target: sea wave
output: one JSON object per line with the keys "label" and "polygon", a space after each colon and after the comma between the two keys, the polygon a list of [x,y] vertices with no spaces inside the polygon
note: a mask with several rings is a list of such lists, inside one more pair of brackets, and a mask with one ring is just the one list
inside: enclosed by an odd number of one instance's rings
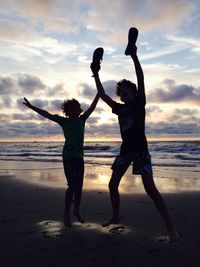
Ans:
{"label": "sea wave", "polygon": [[[161,167],[159,166],[168,167],[190,167],[197,168],[200,164],[200,160],[199,156],[200,152],[200,141],[181,141],[177,142],[173,141],[156,141],[152,142],[149,142],[149,150],[152,157],[153,166]],[[46,162],[62,162],[62,156],[63,142],[24,142],[18,143],[13,142],[9,143],[10,142],[3,143],[3,141],[0,145],[0,161],[23,161]],[[85,142],[84,146],[85,156],[85,160],[86,164],[90,164],[111,165],[116,155],[119,154],[120,148],[120,142]]]}

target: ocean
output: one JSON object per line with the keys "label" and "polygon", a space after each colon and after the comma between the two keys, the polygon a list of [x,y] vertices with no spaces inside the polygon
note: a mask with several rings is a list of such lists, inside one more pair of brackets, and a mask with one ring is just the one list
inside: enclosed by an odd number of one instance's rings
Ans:
{"label": "ocean", "polygon": [[[170,169],[177,168],[189,168],[191,171],[196,173],[195,177],[200,177],[200,141],[149,141],[149,149],[152,159],[153,168],[161,167]],[[4,161],[22,161],[26,166],[26,162],[62,162],[62,154],[63,142],[0,142],[0,162]],[[84,147],[85,159],[85,163],[89,165],[103,165],[107,166],[111,165],[115,157],[119,152],[120,146],[120,142],[85,142]],[[3,165],[1,164],[3,169]]]}
{"label": "ocean", "polygon": [[[28,183],[47,186],[65,188],[66,186],[66,180],[64,174],[62,160],[62,154],[63,142],[0,142],[0,179],[16,179]],[[149,141],[149,151],[151,155],[153,170],[155,181],[159,188],[163,192],[200,191],[200,141]],[[84,188],[90,190],[108,191],[107,187],[111,174],[111,166],[115,157],[119,152],[120,146],[120,142],[85,142],[84,146],[85,158],[85,171]],[[143,191],[142,181],[139,175],[132,175],[132,168],[130,167],[124,176],[120,185],[121,192],[128,193],[139,192]]]}

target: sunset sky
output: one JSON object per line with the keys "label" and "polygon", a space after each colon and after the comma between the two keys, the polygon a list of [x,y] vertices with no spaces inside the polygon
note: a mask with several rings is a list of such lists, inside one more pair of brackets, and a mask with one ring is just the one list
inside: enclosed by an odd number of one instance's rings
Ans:
{"label": "sunset sky", "polygon": [[[115,99],[115,85],[118,80],[126,78],[136,82],[134,69],[130,58],[125,56],[124,52],[127,42],[128,29],[133,26],[139,29],[139,35],[137,43],[138,53],[144,72],[147,99],[146,112],[146,136],[200,136],[200,6],[198,0],[143,0],[108,0],[75,0],[71,1],[61,0],[0,0],[0,9],[0,119],[1,123],[0,140],[33,140],[63,140],[61,128],[55,123],[48,121],[27,108],[22,104],[24,96],[37,106],[55,114],[61,114],[60,103],[66,98],[77,98],[85,111],[95,96],[96,92],[94,81],[89,67],[94,49],[100,46],[104,48],[105,53],[100,74],[106,93]],[[119,138],[119,128],[116,115],[100,100],[95,111],[88,120],[86,130],[86,139],[106,139]]]}

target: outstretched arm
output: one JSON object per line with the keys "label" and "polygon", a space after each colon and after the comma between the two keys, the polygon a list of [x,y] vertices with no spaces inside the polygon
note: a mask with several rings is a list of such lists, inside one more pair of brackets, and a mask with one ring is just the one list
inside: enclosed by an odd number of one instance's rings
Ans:
{"label": "outstretched arm", "polygon": [[57,121],[56,119],[56,115],[53,115],[44,110],[41,109],[33,105],[24,97],[24,101],[23,104],[34,111],[46,118],[56,122]]}
{"label": "outstretched arm", "polygon": [[131,57],[134,63],[136,73],[138,89],[138,95],[144,102],[145,103],[146,103],[145,88],[144,80],[144,76],[142,68],[139,60],[137,54],[137,47],[135,47],[135,52],[131,53]]}
{"label": "outstretched arm", "polygon": [[98,102],[99,98],[99,94],[97,93],[92,103],[88,109],[86,110],[84,114],[87,116],[85,117],[89,117],[94,110]]}
{"label": "outstretched arm", "polygon": [[100,80],[99,75],[98,73],[100,69],[100,65],[97,65],[91,64],[91,69],[93,73],[93,78],[94,76],[95,81],[99,96],[112,108],[114,103],[114,101],[109,96],[105,94],[105,91]]}

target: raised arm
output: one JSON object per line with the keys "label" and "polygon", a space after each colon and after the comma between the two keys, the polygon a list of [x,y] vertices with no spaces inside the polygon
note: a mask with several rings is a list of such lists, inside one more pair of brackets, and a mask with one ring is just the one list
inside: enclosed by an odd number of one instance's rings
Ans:
{"label": "raised arm", "polygon": [[144,102],[145,103],[146,103],[145,88],[144,80],[144,76],[142,68],[139,60],[137,54],[137,47],[135,47],[135,50],[132,54],[131,52],[131,57],[134,63],[136,75],[137,79],[138,95]]}
{"label": "raised arm", "polygon": [[98,102],[99,98],[99,94],[97,93],[92,103],[88,109],[86,110],[84,114],[87,116],[85,117],[89,117],[94,110]]}
{"label": "raised arm", "polygon": [[24,101],[23,104],[34,111],[46,118],[53,121],[57,122],[56,115],[53,115],[48,112],[37,107],[33,105],[24,97]]}
{"label": "raised arm", "polygon": [[109,96],[105,94],[105,91],[100,80],[99,75],[98,73],[100,69],[100,65],[97,65],[91,64],[91,69],[93,73],[93,78],[94,76],[96,86],[98,91],[99,96],[112,108],[114,103],[114,101]]}

